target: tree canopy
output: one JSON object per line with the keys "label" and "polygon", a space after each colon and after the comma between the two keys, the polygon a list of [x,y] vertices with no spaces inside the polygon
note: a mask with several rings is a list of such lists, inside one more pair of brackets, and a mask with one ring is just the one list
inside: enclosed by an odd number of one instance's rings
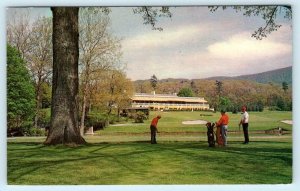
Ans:
{"label": "tree canopy", "polygon": [[209,6],[209,8],[211,12],[215,12],[217,10],[221,7],[223,10],[228,8],[232,8],[237,12],[243,12],[243,15],[248,17],[255,16],[259,16],[265,21],[264,25],[255,30],[251,36],[259,40],[261,40],[266,37],[274,31],[276,31],[282,26],[276,21],[277,15],[283,12],[284,14],[284,18],[289,19],[293,18],[292,17],[292,10],[291,6],[287,5],[273,5],[269,6],[263,5],[258,5],[256,6],[250,5],[248,6]]}
{"label": "tree canopy", "polygon": [[169,7],[165,6],[161,7],[156,7],[144,6],[142,7],[138,7],[133,9],[133,13],[136,14],[141,14],[145,25],[151,25],[153,30],[163,31],[162,30],[164,29],[161,27],[157,27],[156,25],[159,17],[167,17],[171,18],[172,16],[171,12],[169,11]]}
{"label": "tree canopy", "polygon": [[194,92],[189,88],[182,88],[178,93],[177,95],[180,97],[194,97]]}
{"label": "tree canopy", "polygon": [[30,77],[29,71],[27,69],[24,61],[21,57],[20,52],[15,48],[7,44],[7,112],[8,128],[17,128],[21,127],[25,125],[31,124],[35,113],[35,95],[33,83]]}
{"label": "tree canopy", "polygon": [[158,80],[158,78],[153,74],[150,79],[150,82],[153,89],[155,91],[157,86]]}

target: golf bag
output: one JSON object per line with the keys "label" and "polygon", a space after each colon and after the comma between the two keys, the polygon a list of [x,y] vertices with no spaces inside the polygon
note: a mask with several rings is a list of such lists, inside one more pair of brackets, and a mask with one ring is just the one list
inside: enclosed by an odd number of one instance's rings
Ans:
{"label": "golf bag", "polygon": [[207,128],[207,135],[209,147],[215,147],[215,137],[213,129],[215,125],[214,123],[207,122],[209,123],[206,124]]}

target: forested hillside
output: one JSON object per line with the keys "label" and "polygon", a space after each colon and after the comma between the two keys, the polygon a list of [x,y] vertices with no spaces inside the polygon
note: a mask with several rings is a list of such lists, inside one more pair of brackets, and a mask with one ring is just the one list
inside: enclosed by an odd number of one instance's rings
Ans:
{"label": "forested hillside", "polygon": [[287,67],[285,68],[284,68],[267,72],[257,74],[240,76],[239,76],[234,79],[239,79],[252,80],[261,83],[268,83],[270,82],[275,83],[282,84],[282,82],[287,82],[288,84],[292,84],[292,67]]}
{"label": "forested hillside", "polygon": [[227,77],[223,76],[207,78],[205,79],[216,80],[235,79],[242,80],[248,80],[255,81],[259,83],[272,83],[281,84],[284,82],[288,83],[290,86],[292,83],[292,66],[288,67],[275,70],[265,72],[261,73],[248,75],[244,75],[233,77]]}

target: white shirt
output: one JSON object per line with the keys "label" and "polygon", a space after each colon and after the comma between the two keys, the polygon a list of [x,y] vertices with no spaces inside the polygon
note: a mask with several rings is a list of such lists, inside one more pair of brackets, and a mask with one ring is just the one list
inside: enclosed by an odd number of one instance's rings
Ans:
{"label": "white shirt", "polygon": [[241,119],[243,123],[248,123],[249,119],[249,115],[246,110],[242,115],[242,118]]}

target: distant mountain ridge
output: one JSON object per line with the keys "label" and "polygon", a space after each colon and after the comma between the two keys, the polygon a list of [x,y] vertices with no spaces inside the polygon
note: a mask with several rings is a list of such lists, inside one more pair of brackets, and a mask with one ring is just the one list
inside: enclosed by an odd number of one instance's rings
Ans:
{"label": "distant mountain ridge", "polygon": [[[259,83],[268,84],[266,83],[282,84],[282,82],[286,82],[290,85],[292,85],[292,66],[288,67],[287,67],[269,71],[264,72],[255,74],[243,75],[230,77],[228,76],[217,76],[206,78],[195,79],[179,78],[172,78],[160,79],[159,82],[163,83],[168,82],[172,82],[177,83],[175,82],[185,83],[197,80],[246,80],[255,82]],[[137,80],[133,82],[137,84],[150,80]]]}
{"label": "distant mountain ridge", "polygon": [[288,67],[269,71],[255,74],[245,75],[237,76],[233,77],[219,76],[207,78],[204,79],[209,80],[231,80],[229,79],[236,80],[247,80],[254,81],[260,83],[268,83],[270,82],[280,84],[283,82],[287,82],[288,84],[292,84],[292,66]]}

